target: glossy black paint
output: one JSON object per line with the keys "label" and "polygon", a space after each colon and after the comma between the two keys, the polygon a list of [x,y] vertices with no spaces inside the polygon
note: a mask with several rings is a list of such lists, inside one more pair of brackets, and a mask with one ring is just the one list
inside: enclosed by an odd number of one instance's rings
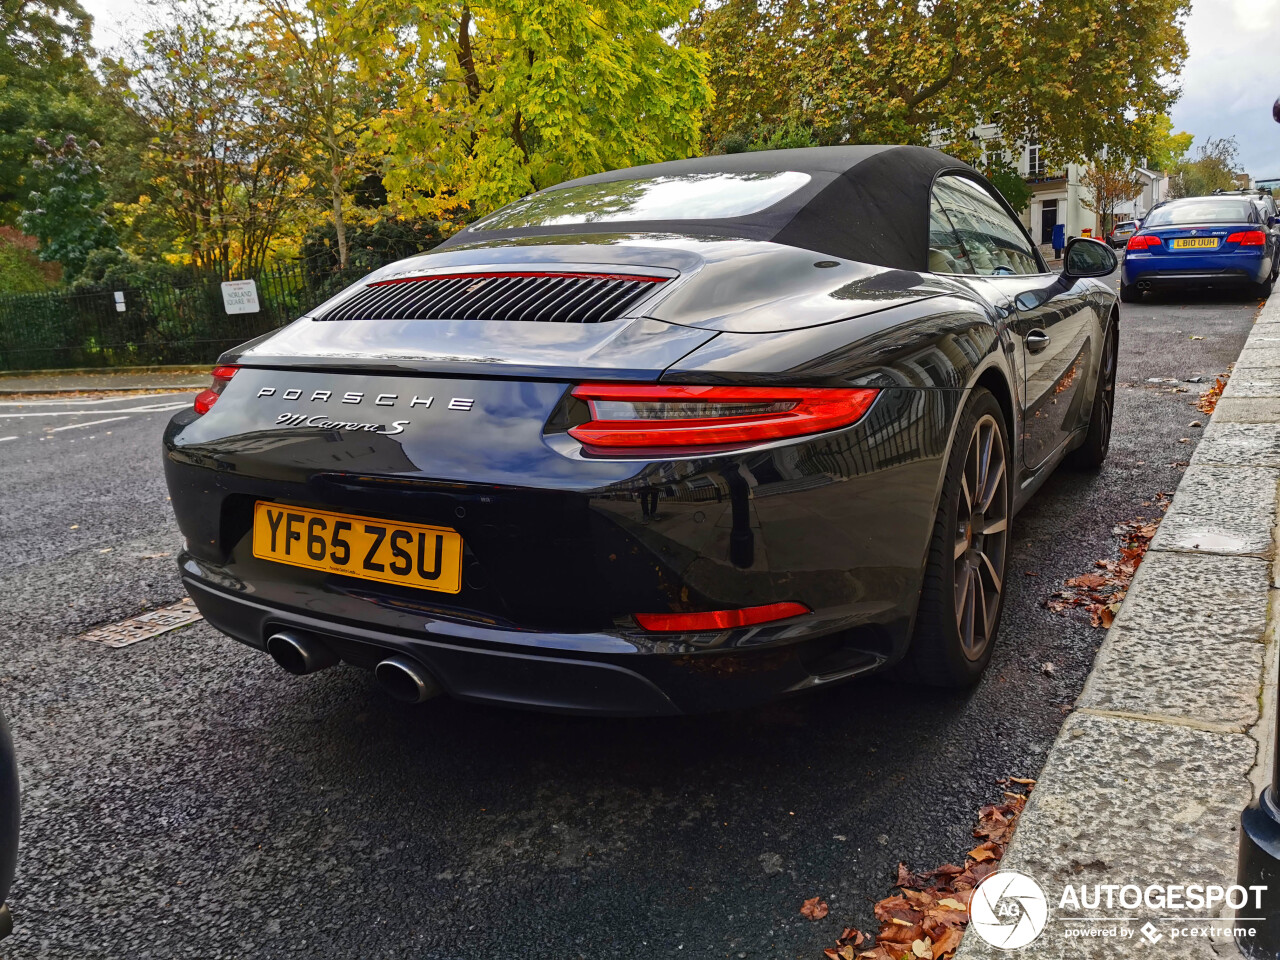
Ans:
{"label": "glossy black paint", "polygon": [[[457,248],[396,264],[376,277],[466,269],[645,269],[677,273],[623,320],[600,324],[494,323],[461,320],[316,322],[305,318],[222,359],[244,365],[209,414],[179,413],[165,432],[166,469],[177,519],[189,544],[180,565],[192,596],[215,627],[260,648],[268,630],[286,626],[322,637],[351,662],[369,667],[390,650],[420,659],[453,696],[549,709],[619,714],[689,712],[757,702],[892,663],[905,654],[946,458],[965,393],[981,382],[1004,403],[1027,468],[1018,479],[1020,503],[1083,433],[1104,325],[1111,319],[1110,293],[1095,281],[1057,277],[945,277],[845,262],[820,267],[811,252],[754,241],[600,234]],[[732,452],[657,459],[591,457],[565,431],[577,413],[570,386],[585,380],[876,386],[882,391],[865,419],[844,430]],[[357,580],[254,559],[250,541],[252,506],[259,499],[453,527],[465,543],[463,589],[455,596]],[[691,635],[647,634],[632,619],[635,613],[729,609],[785,601],[804,602],[814,614],[757,628]],[[298,416],[378,424],[381,432],[289,426]],[[1023,349],[1027,331],[1049,329],[1054,348],[1031,361]],[[639,499],[657,492],[659,519],[645,523]],[[469,411],[448,408],[454,397],[472,401]]]}

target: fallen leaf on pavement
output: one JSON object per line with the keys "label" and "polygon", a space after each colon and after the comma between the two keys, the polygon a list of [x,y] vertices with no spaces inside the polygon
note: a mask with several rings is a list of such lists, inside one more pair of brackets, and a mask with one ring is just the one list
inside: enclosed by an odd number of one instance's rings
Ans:
{"label": "fallen leaf on pavement", "polygon": [[[1112,533],[1123,541],[1117,559],[1103,559],[1095,562],[1095,571],[1065,580],[1064,588],[1050,595],[1043,603],[1051,612],[1066,613],[1081,607],[1089,616],[1091,624],[1096,627],[1109,628],[1119,611],[1132,579],[1159,527],[1160,519],[1139,518],[1113,526]],[[1168,508],[1171,497],[1161,491],[1143,505],[1158,505],[1163,512]]]}
{"label": "fallen leaf on pavement", "polygon": [[1000,855],[1000,849],[998,845],[990,841],[968,852],[968,857],[979,862],[983,862],[994,859],[998,859]]}
{"label": "fallen leaf on pavement", "polygon": [[969,920],[968,905],[977,886],[997,869],[1035,780],[1012,777],[999,781],[1005,801],[982,806],[973,835],[985,841],[968,853],[963,867],[951,863],[917,874],[905,863],[898,864],[896,888],[902,891],[877,902],[872,910],[881,927],[874,938],[855,928],[846,927],[834,946],[824,949],[823,957],[833,960],[951,960],[961,942],[962,933]]}
{"label": "fallen leaf on pavement", "polygon": [[1207,414],[1213,413],[1230,376],[1230,369],[1228,373],[1218,376],[1212,386],[1201,394],[1195,406],[1200,412]]}
{"label": "fallen leaf on pavement", "polygon": [[829,909],[828,904],[819,897],[815,896],[804,901],[800,911],[801,914],[812,921],[820,920],[827,916]]}

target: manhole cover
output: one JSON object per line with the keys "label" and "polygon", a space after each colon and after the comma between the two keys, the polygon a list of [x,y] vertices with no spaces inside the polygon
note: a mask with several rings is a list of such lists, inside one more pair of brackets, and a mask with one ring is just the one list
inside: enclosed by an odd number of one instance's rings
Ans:
{"label": "manhole cover", "polygon": [[159,635],[202,619],[194,603],[187,597],[178,603],[133,617],[117,623],[101,626],[82,635],[80,639],[96,642],[115,648],[124,647]]}

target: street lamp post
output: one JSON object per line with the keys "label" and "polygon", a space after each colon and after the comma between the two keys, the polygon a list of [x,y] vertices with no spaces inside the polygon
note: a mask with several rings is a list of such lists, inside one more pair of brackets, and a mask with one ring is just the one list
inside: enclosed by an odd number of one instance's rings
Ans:
{"label": "street lamp post", "polygon": [[[1273,734],[1273,752],[1270,782],[1257,799],[1244,809],[1241,816],[1241,837],[1238,865],[1238,883],[1248,886],[1264,885],[1259,920],[1239,925],[1240,929],[1254,928],[1255,937],[1237,937],[1238,948],[1251,960],[1277,960],[1280,956],[1280,797],[1277,793],[1280,788],[1280,715],[1278,715],[1276,728]],[[1280,124],[1280,98],[1273,104],[1273,118]]]}

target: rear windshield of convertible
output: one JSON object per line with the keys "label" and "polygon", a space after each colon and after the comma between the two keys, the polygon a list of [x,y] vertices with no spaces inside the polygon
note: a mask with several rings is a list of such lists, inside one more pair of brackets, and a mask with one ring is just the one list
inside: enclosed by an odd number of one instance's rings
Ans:
{"label": "rear windshield of convertible", "polygon": [[1248,200],[1225,199],[1210,200],[1170,204],[1154,210],[1142,225],[1145,227],[1206,223],[1252,222],[1252,205]]}
{"label": "rear windshield of convertible", "polygon": [[712,220],[746,216],[764,210],[808,184],[811,175],[794,171],[738,173],[699,173],[587,184],[539,193],[507,206],[474,226],[474,230],[496,230],[608,222],[682,220]]}

